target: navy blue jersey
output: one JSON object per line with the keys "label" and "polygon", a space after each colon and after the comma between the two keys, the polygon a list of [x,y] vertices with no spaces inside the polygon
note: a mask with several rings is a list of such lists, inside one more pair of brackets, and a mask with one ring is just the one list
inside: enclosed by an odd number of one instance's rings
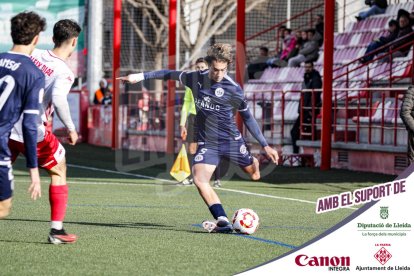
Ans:
{"label": "navy blue jersey", "polygon": [[226,76],[218,83],[209,79],[207,71],[201,72],[197,71],[188,73],[184,72],[180,73],[180,81],[186,86],[191,88],[193,94],[197,112],[196,119],[196,124],[198,128],[198,140],[208,142],[222,142],[232,140],[240,140],[241,136],[234,119],[234,115],[237,110],[242,111],[247,109],[247,104],[244,100],[243,91],[230,77]]}
{"label": "navy blue jersey", "polygon": [[196,71],[192,72],[178,71],[162,70],[160,71],[148,72],[144,73],[144,78],[149,79],[153,78],[158,79],[166,79],[178,80],[184,85],[190,88],[193,94],[197,112],[196,117],[196,122],[198,134],[198,141],[210,144],[220,144],[221,142],[236,141],[243,138],[235,123],[234,116],[237,111],[239,112],[246,125],[249,130],[262,146],[267,146],[267,143],[261,132],[259,127],[250,112],[243,91],[238,84],[227,75],[218,83],[208,77],[209,71]]}
{"label": "navy blue jersey", "polygon": [[36,145],[37,143],[37,122],[39,114],[39,96],[43,91],[45,83],[45,79],[43,73],[34,65],[29,56],[22,54],[11,52],[0,54],[0,137],[1,143],[0,158],[5,161],[10,155],[7,144],[11,130],[23,113],[23,128],[24,140],[26,151],[27,165],[30,169],[37,167]]}

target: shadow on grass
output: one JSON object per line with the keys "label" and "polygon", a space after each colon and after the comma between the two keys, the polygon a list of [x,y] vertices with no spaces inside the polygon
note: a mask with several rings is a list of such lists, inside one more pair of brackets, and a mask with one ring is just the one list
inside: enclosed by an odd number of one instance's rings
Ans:
{"label": "shadow on grass", "polygon": [[[192,233],[203,234],[208,234],[204,231],[198,231],[182,229],[178,229],[171,225],[167,225],[154,223],[136,222],[126,223],[115,223],[93,222],[71,221],[64,221],[65,225],[77,225],[86,226],[118,228],[127,228],[144,229],[161,230],[172,231]],[[7,218],[6,221],[32,222],[49,223],[50,221],[43,220],[27,219]]]}
{"label": "shadow on grass", "polygon": [[27,241],[11,240],[4,240],[0,239],[0,243],[18,243],[35,244],[39,244],[46,245],[44,244],[50,245],[54,245],[47,242],[35,242]]}

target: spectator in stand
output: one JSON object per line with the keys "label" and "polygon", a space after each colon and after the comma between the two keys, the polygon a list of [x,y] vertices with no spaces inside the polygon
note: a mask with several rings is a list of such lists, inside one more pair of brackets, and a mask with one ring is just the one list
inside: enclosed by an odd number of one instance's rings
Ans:
{"label": "spectator in stand", "polygon": [[110,89],[108,89],[108,84],[106,80],[107,79],[102,78],[99,83],[100,88],[95,91],[94,100],[94,104],[102,104],[102,102],[105,96],[106,91]]}
{"label": "spectator in stand", "polygon": [[[302,112],[303,118],[302,123],[309,124],[316,122],[316,116],[319,114],[321,105],[321,90],[316,92],[305,92],[300,95],[303,97],[302,105],[303,110]],[[302,89],[322,89],[322,80],[319,72],[316,70],[314,68],[313,62],[306,61],[305,64],[305,68],[304,81],[302,84]],[[298,111],[299,115],[291,131],[291,135],[293,150],[295,154],[299,153],[299,148],[296,143],[299,138],[301,133],[300,129],[301,121],[301,106],[299,105]],[[304,133],[311,133],[313,126],[307,125],[303,127]]]}
{"label": "spectator in stand", "polygon": [[296,42],[295,48],[291,51],[287,58],[288,60],[298,55],[299,51],[307,40],[307,35],[306,31],[303,31],[299,30],[295,32]]}
{"label": "spectator in stand", "polygon": [[317,38],[319,46],[321,46],[323,45],[324,33],[324,19],[323,15],[319,14],[316,17],[315,32],[316,30],[315,37]]}
{"label": "spectator in stand", "polygon": [[406,127],[408,132],[408,149],[407,151],[410,164],[414,164],[414,87],[410,86],[404,96],[401,108],[400,115],[400,116]]}
{"label": "spectator in stand", "polygon": [[284,38],[283,42],[282,51],[279,57],[276,57],[269,59],[266,64],[272,67],[286,67],[288,63],[288,58],[291,52],[295,49],[296,45],[296,36],[292,34],[291,33],[291,29],[285,29],[284,32]]}
{"label": "spectator in stand", "polygon": [[399,25],[397,20],[393,19],[389,21],[388,26],[389,26],[388,31],[388,35],[384,36],[382,36],[373,40],[368,46],[364,55],[360,60],[361,63],[366,63],[370,61],[374,58],[374,56],[379,54],[387,50],[387,47],[382,50],[378,51],[374,54],[370,55],[366,55],[371,52],[372,52],[381,47],[393,41],[397,38],[399,31]]}
{"label": "spectator in stand", "polygon": [[102,104],[106,107],[111,105],[112,103],[112,94],[110,89],[106,89],[104,97],[102,100]]}
{"label": "spectator in stand", "polygon": [[259,56],[248,65],[247,68],[249,79],[259,79],[261,75],[261,73],[265,70],[267,66],[266,62],[268,58],[268,53],[269,51],[267,47],[260,47],[259,52]]}
{"label": "spectator in stand", "polygon": [[365,0],[365,4],[369,6],[370,8],[366,11],[360,12],[358,16],[354,17],[358,20],[356,21],[361,21],[373,15],[382,14],[384,14],[388,5],[387,0]]}
{"label": "spectator in stand", "polygon": [[315,29],[310,29],[306,30],[307,40],[299,51],[298,55],[290,59],[289,58],[288,66],[291,67],[299,67],[302,62],[307,62],[311,61],[312,62],[317,60],[319,55],[319,45],[314,36],[315,36]]}
{"label": "spectator in stand", "polygon": [[[394,43],[394,44],[390,46],[390,50],[396,49],[396,51],[392,53],[392,58],[403,57],[407,56],[412,46],[412,42],[414,38],[414,33],[411,25],[410,24],[410,14],[407,10],[400,9],[398,12],[397,20],[399,23],[399,30],[397,36],[395,40],[399,40]],[[390,62],[390,56],[387,55],[382,61],[385,62]]]}

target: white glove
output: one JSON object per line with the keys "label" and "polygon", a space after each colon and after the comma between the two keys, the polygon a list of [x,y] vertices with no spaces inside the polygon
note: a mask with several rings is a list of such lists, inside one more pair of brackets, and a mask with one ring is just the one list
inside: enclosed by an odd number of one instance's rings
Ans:
{"label": "white glove", "polygon": [[144,73],[140,72],[142,73],[132,74],[131,74],[127,76],[121,77],[116,78],[124,82],[133,83],[131,84],[140,82],[144,80]]}

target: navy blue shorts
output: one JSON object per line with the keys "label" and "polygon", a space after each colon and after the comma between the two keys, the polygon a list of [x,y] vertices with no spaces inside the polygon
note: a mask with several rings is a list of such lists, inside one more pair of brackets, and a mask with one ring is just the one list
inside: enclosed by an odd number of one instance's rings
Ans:
{"label": "navy blue shorts", "polygon": [[13,185],[13,177],[12,170],[11,161],[3,161],[3,157],[0,161],[0,201],[2,201],[8,199],[12,197]]}
{"label": "navy blue shorts", "polygon": [[203,143],[199,143],[196,153],[194,157],[193,164],[208,164],[218,166],[221,158],[228,158],[232,162],[236,164],[241,167],[245,167],[249,166],[253,164],[253,158],[243,139],[236,141],[230,141],[221,143],[218,145],[210,145]]}

